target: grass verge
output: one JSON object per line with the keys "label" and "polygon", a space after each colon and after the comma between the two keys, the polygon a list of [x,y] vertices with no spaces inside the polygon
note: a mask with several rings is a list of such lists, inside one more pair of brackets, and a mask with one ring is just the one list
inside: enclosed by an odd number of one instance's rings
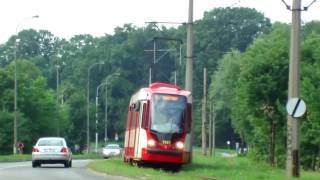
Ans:
{"label": "grass verge", "polygon": [[[18,154],[16,155],[0,155],[0,162],[4,162],[25,161],[30,161],[31,159],[31,154],[21,154],[23,155]],[[102,159],[102,158],[101,154],[91,153],[89,154],[74,154],[72,155],[73,159]]]}
{"label": "grass verge", "polygon": [[[90,163],[89,166],[93,170],[111,175],[129,177],[131,178],[156,180],[179,179],[189,180],[190,179],[205,179],[228,180],[271,180],[282,180],[287,179],[285,175],[285,170],[276,168],[273,168],[266,164],[253,162],[246,157],[223,157],[218,155],[214,157],[205,157],[200,154],[200,152],[195,151],[193,155],[193,163],[188,165],[183,166],[179,172],[175,173],[153,168],[147,167],[140,168],[124,163],[121,158],[117,158],[109,160],[100,160]],[[316,180],[320,179],[320,173],[302,171],[300,179],[304,180]],[[221,154],[218,151],[217,154]]]}
{"label": "grass verge", "polygon": [[0,161],[4,162],[17,161],[26,161],[31,160],[31,155],[29,154],[18,154],[16,155],[0,155]]}

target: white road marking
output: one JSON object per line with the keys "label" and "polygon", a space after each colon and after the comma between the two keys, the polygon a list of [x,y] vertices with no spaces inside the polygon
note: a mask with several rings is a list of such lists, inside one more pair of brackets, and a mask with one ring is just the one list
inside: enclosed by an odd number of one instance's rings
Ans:
{"label": "white road marking", "polygon": [[0,170],[8,169],[12,168],[23,167],[27,167],[32,165],[15,165],[15,166],[1,167],[0,166]]}

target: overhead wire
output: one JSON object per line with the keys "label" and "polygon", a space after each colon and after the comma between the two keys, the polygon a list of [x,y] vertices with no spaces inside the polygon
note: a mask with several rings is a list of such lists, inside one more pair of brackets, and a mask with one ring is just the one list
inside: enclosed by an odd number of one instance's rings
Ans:
{"label": "overhead wire", "polygon": [[291,6],[287,4],[285,0],[281,0],[284,4],[286,6],[287,10],[291,10]]}
{"label": "overhead wire", "polygon": [[236,5],[241,3],[241,0],[237,0],[239,1],[232,4],[229,6],[227,7],[232,7]]}
{"label": "overhead wire", "polygon": [[304,10],[307,11],[309,7],[310,7],[318,0],[313,0],[308,6],[304,7]]}
{"label": "overhead wire", "polygon": [[[301,8],[300,11],[306,11],[317,1],[319,0],[313,0],[308,6],[304,6],[302,10]],[[289,10],[292,11],[291,6],[287,4],[285,0],[281,0],[286,7],[288,11]]]}

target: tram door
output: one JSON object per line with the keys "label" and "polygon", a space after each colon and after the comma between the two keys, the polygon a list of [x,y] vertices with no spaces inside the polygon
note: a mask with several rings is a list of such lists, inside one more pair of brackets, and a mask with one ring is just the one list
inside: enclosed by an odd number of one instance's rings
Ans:
{"label": "tram door", "polygon": [[142,146],[146,140],[145,133],[145,132],[142,128],[141,129],[143,120],[145,117],[146,102],[145,104],[143,101],[140,101],[139,104],[139,112],[137,116],[136,122],[135,135],[135,153],[134,157],[139,158],[141,158],[141,153],[142,155],[141,149],[142,151]]}

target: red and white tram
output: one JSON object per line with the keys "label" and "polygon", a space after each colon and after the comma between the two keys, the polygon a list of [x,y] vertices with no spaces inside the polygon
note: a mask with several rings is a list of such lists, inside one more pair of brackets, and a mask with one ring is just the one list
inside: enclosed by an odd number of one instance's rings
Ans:
{"label": "red and white tram", "polygon": [[191,95],[189,91],[182,90],[180,87],[170,84],[158,83],[153,83],[148,87],[142,88],[132,96],[129,104],[124,146],[124,162],[137,162],[135,163],[145,162],[170,163],[179,166],[191,162],[192,153],[191,134],[191,124],[192,120],[191,109],[191,104],[188,100]]}

